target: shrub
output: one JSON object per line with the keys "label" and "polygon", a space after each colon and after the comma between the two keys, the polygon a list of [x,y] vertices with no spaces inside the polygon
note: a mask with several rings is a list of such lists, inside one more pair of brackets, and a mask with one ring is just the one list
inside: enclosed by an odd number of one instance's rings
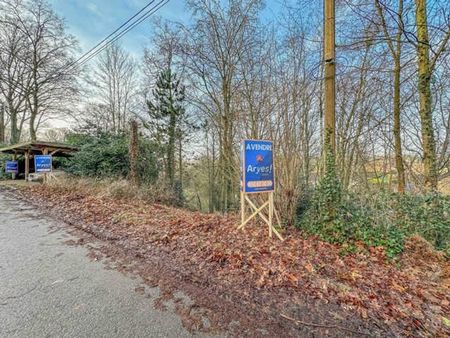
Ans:
{"label": "shrub", "polygon": [[[72,157],[64,162],[62,166],[67,171],[77,176],[86,176],[100,179],[107,178],[125,178],[128,176],[129,164],[129,156],[128,152],[129,142],[128,136],[124,134],[99,133],[98,135],[74,134],[68,136],[67,141],[72,144],[79,146],[80,150]],[[139,141],[139,155],[138,168],[140,181],[144,183],[150,183],[155,181],[158,176],[158,167],[156,157],[157,147],[154,143],[142,138]]]}
{"label": "shrub", "polygon": [[450,255],[450,197],[436,194],[430,195],[413,195],[397,196],[397,207],[399,215],[398,220],[399,226],[405,228],[407,232],[413,234],[417,233],[430,242],[436,249],[444,251]]}
{"label": "shrub", "polygon": [[333,218],[330,219],[328,210],[324,210],[321,201],[322,190],[319,186],[311,202],[311,206],[307,211],[297,222],[297,226],[308,234],[315,235],[324,240],[332,243],[345,244],[350,251],[356,248],[359,243],[363,243],[367,246],[381,246],[385,248],[388,257],[393,257],[403,251],[405,238],[418,234],[430,242],[435,249],[442,250],[448,254],[450,253],[450,198],[438,195],[429,196],[387,193],[381,193],[370,195],[348,193],[343,196]]}
{"label": "shrub", "polygon": [[5,173],[5,169],[6,161],[10,159],[10,156],[0,153],[0,180],[4,180],[9,178],[12,176]]}

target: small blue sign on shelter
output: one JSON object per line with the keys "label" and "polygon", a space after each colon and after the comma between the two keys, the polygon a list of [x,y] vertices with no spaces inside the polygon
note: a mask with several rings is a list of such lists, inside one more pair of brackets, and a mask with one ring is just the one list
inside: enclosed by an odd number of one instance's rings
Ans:
{"label": "small blue sign on shelter", "polygon": [[18,169],[18,162],[16,161],[6,161],[5,170],[6,173],[11,173],[18,174],[19,170]]}
{"label": "small blue sign on shelter", "polygon": [[35,172],[37,173],[42,172],[40,173],[51,172],[52,170],[52,156],[50,155],[35,155]]}
{"label": "small blue sign on shelter", "polygon": [[243,140],[241,146],[241,190],[246,193],[270,192],[274,190],[274,177],[273,154],[273,142],[266,140]]}

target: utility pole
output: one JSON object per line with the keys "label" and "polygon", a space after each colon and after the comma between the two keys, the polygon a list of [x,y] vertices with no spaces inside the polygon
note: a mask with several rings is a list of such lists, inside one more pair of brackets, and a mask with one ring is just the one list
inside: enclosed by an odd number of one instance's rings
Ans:
{"label": "utility pole", "polygon": [[334,155],[336,142],[335,139],[335,0],[324,0],[324,71],[325,75],[324,92],[324,116],[325,138],[325,152],[326,156],[330,149]]}

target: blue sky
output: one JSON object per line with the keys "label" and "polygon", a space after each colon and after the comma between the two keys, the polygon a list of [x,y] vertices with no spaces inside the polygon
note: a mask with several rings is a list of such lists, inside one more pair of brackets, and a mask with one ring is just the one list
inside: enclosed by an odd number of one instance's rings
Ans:
{"label": "blue sky", "polygon": [[[65,19],[66,24],[68,31],[76,37],[80,43],[81,52],[85,52],[95,45],[112,32],[149,2],[149,0],[49,0],[57,14]],[[151,32],[151,17],[123,36],[120,41],[127,50],[136,56],[140,55],[143,47],[149,43],[149,39]],[[172,0],[156,13],[160,16],[172,20],[187,20],[184,0]]]}
{"label": "blue sky", "polygon": [[[75,36],[76,36],[80,43],[81,53],[87,51],[112,32],[149,2],[149,0],[49,0],[57,14],[65,19],[68,31]],[[143,47],[149,44],[152,28],[152,20],[150,17],[120,39],[122,45],[135,57],[139,57],[142,53]],[[165,19],[177,21],[188,22],[190,15],[186,8],[185,0],[170,0],[167,4],[158,11],[157,15]],[[279,4],[277,0],[269,0],[264,11],[264,15],[270,16],[279,8]]]}

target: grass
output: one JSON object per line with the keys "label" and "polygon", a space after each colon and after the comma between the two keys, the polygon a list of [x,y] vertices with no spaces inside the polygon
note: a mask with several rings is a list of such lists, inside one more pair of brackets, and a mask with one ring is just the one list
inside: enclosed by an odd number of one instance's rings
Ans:
{"label": "grass", "polygon": [[37,185],[41,184],[37,182],[28,182],[24,180],[14,180],[11,179],[7,180],[0,180],[0,186],[16,187],[20,188],[21,187],[28,187],[36,185]]}

